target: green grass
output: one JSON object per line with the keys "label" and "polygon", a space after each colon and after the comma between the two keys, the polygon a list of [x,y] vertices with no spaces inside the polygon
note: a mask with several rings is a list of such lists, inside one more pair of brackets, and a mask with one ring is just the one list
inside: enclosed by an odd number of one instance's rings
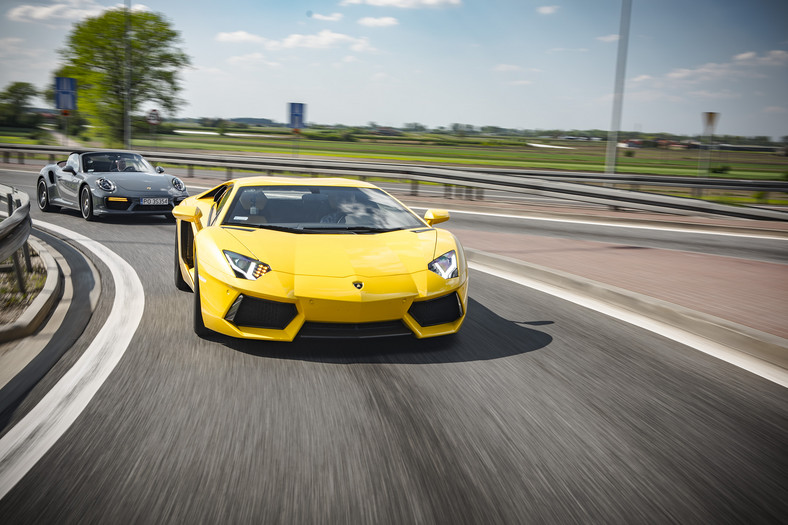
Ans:
{"label": "green grass", "polygon": [[[217,151],[244,152],[292,156],[296,154],[322,157],[467,166],[484,166],[510,168],[600,172],[605,171],[605,145],[598,143],[572,143],[573,150],[546,150],[525,145],[511,146],[497,144],[492,146],[472,145],[447,146],[443,145],[400,143],[389,141],[339,142],[299,139],[295,145],[293,139],[249,138],[218,136],[195,137],[163,136],[154,143],[147,139],[134,140],[136,148],[185,149],[199,151]],[[622,173],[690,176],[698,176],[698,152],[690,150],[681,151],[637,149],[634,157],[618,156],[617,171]],[[711,166],[730,166],[730,170],[723,174],[710,174],[715,177],[754,179],[784,179],[788,170],[788,158],[769,153],[755,152],[716,152]]]}
{"label": "green grass", "polygon": [[[260,154],[264,155],[307,156],[401,163],[420,163],[457,166],[598,172],[605,172],[605,144],[601,142],[562,141],[516,137],[475,137],[467,138],[444,135],[415,134],[402,137],[380,137],[372,135],[353,135],[364,139],[350,142],[304,138],[294,140],[291,135],[282,134],[282,129],[249,128],[227,130],[242,133],[260,133],[255,137],[205,136],[160,134],[154,142],[148,134],[133,139],[133,147],[142,150],[177,150]],[[616,171],[620,173],[684,176],[697,176],[699,151],[695,150],[673,150],[645,148],[631,151],[632,157],[619,152]],[[762,152],[714,152],[711,167],[728,166],[727,173],[711,173],[711,177],[772,180],[788,180],[788,157]],[[29,131],[0,130],[0,142],[20,144],[35,144],[34,140],[28,138]],[[548,149],[529,146],[529,142],[566,146],[574,149]],[[306,135],[336,134],[337,131],[308,130]]]}

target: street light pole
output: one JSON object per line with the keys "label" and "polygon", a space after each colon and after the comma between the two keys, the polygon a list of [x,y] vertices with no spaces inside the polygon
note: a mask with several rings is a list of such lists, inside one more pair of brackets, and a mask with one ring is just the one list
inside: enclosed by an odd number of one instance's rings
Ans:
{"label": "street light pole", "polygon": [[127,150],[131,149],[131,119],[130,115],[131,107],[131,47],[130,38],[131,40],[130,28],[131,24],[130,7],[130,0],[126,0],[125,13],[125,26],[124,37],[126,65],[125,70],[125,88],[124,111],[124,137],[125,147]]}
{"label": "street light pole", "polygon": [[612,117],[611,128],[608,137],[606,156],[606,174],[614,174],[616,171],[616,160],[617,152],[618,134],[621,124],[621,120],[624,86],[629,34],[629,30],[631,14],[631,0],[622,0],[622,4],[618,48]]}

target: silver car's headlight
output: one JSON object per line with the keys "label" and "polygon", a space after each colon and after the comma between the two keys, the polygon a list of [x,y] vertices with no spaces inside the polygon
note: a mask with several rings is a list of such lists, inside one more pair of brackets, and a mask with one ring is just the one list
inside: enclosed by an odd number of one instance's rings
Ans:
{"label": "silver car's headlight", "polygon": [[96,180],[96,185],[102,190],[108,192],[113,192],[116,188],[113,182],[103,177]]}
{"label": "silver car's headlight", "polygon": [[455,251],[451,250],[430,262],[427,268],[445,279],[458,277],[458,271],[457,256]]}
{"label": "silver car's headlight", "polygon": [[222,250],[230,267],[238,278],[242,278],[250,280],[254,280],[271,271],[271,266],[252,258],[233,252],[226,250]]}
{"label": "silver car's headlight", "polygon": [[181,192],[185,191],[185,186],[183,182],[178,178],[177,177],[173,177],[171,181],[172,184],[175,189]]}

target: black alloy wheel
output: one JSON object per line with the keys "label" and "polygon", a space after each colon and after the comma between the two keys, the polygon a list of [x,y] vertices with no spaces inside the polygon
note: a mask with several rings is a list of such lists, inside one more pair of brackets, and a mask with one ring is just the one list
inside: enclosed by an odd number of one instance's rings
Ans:
{"label": "black alloy wheel", "polygon": [[93,212],[93,202],[91,193],[89,187],[85,185],[82,188],[80,192],[80,207],[83,218],[88,221],[92,221],[95,220],[95,216]]}
{"label": "black alloy wheel", "polygon": [[52,211],[54,208],[50,203],[48,190],[46,182],[42,177],[38,182],[37,187],[37,199],[38,205],[40,210],[46,212]]}

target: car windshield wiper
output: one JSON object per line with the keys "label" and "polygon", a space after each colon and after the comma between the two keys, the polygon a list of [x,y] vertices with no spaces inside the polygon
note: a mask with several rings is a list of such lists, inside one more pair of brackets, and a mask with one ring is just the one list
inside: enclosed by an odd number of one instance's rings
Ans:
{"label": "car windshield wiper", "polygon": [[400,230],[404,229],[400,227],[390,228],[384,228],[368,226],[356,225],[330,224],[325,224],[327,225],[312,226],[307,229],[311,230],[324,232],[327,231],[336,231],[354,233],[383,233]]}
{"label": "car windshield wiper", "polygon": [[234,222],[228,222],[223,224],[225,226],[229,226],[249,228],[262,229],[295,233],[304,233],[304,230],[300,228],[289,227],[271,224],[253,224]]}

